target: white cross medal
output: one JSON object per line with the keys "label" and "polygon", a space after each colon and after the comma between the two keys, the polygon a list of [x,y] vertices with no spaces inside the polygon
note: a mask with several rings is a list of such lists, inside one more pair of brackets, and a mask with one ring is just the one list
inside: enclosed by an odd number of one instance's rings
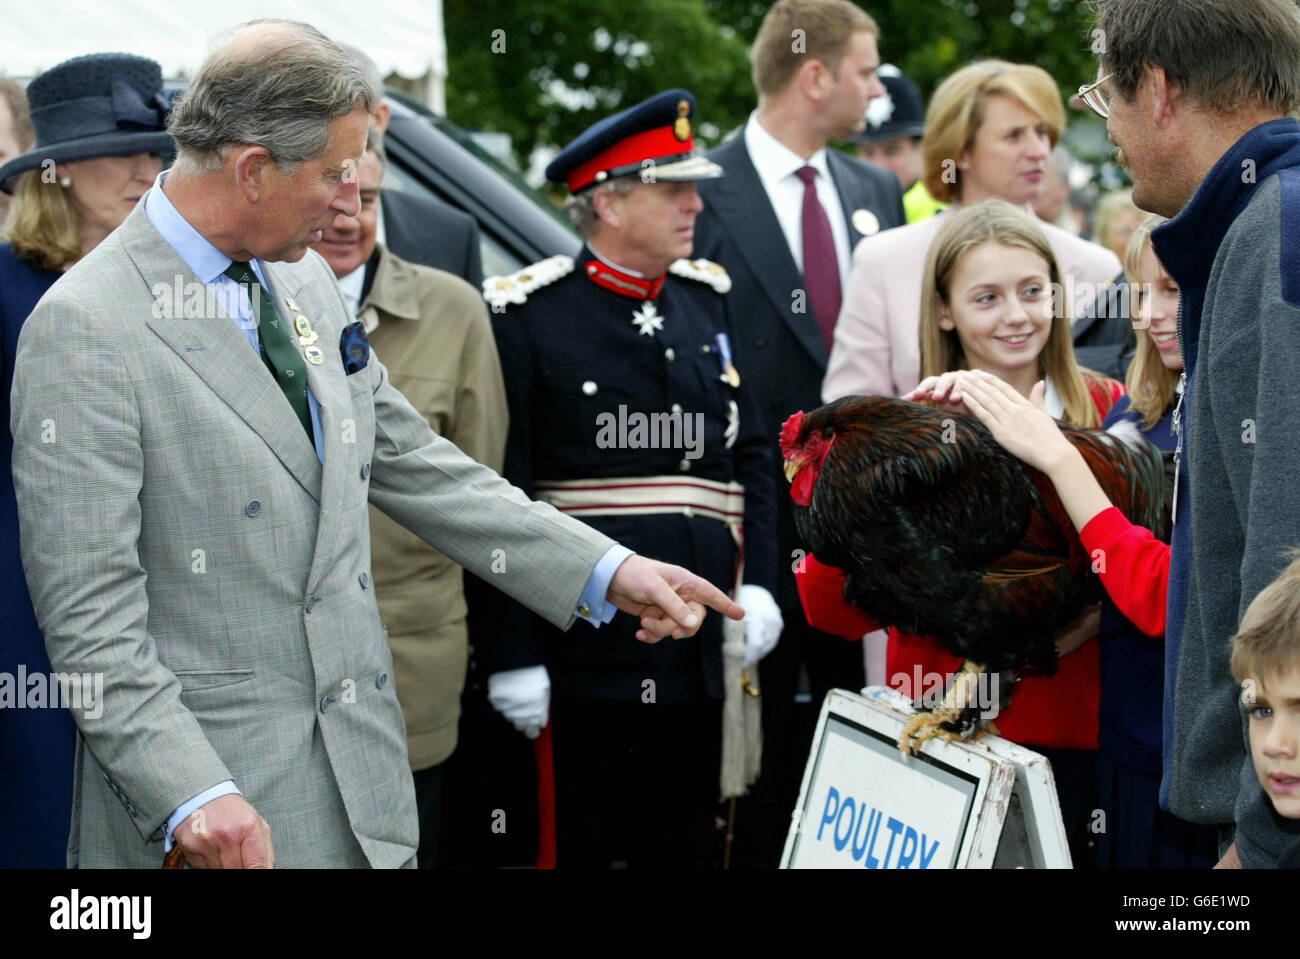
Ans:
{"label": "white cross medal", "polygon": [[727,424],[724,433],[725,442],[724,448],[729,450],[734,446],[739,434],[739,415],[738,406],[735,400],[730,400],[727,417]]}
{"label": "white cross medal", "polygon": [[640,309],[634,312],[632,322],[643,336],[652,336],[663,329],[663,316],[659,314],[653,301],[645,300]]}

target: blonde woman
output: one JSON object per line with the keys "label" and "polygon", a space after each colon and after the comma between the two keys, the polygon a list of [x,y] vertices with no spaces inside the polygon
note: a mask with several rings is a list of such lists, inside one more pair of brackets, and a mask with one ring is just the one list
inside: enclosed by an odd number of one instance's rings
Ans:
{"label": "blonde woman", "polygon": [[[1189,824],[1158,808],[1162,745],[1161,706],[1164,689],[1173,690],[1173,676],[1165,676],[1163,642],[1169,573],[1169,547],[1149,531],[1128,522],[1108,501],[1087,467],[1041,408],[992,379],[973,377],[959,383],[965,404],[989,427],[998,443],[1051,478],[1088,551],[1107,558],[1100,575],[1109,597],[1103,605],[1100,634],[1099,807],[1107,816],[1108,829],[1098,837],[1098,866],[1121,868],[1210,868],[1217,860],[1217,835],[1213,828]],[[1126,422],[1134,424],[1148,440],[1170,454],[1176,445],[1171,426],[1183,365],[1176,329],[1180,290],[1151,250],[1150,232],[1165,220],[1151,215],[1134,230],[1125,255],[1125,271],[1137,307],[1138,347],[1127,377],[1128,394],[1117,401],[1104,422],[1107,427]]]}
{"label": "blonde woman", "polygon": [[[6,224],[6,243],[0,243],[0,329],[4,349],[0,375],[0,416],[5,424],[0,449],[0,571],[0,620],[5,630],[0,645],[0,673],[12,675],[20,664],[29,675],[50,672],[50,664],[30,601],[19,553],[17,509],[11,474],[10,395],[19,330],[40,298],[67,270],[121,224],[161,171],[159,154],[173,149],[164,127],[166,104],[159,65],[152,60],[123,54],[91,54],[61,63],[33,80],[27,89],[37,147],[0,165],[0,189],[14,195]],[[71,808],[76,730],[70,714],[63,709],[9,710],[0,724],[0,754],[25,757],[4,770],[7,814],[0,818],[0,868],[61,868],[65,863]]]}
{"label": "blonde woman", "polygon": [[1131,189],[1114,191],[1104,194],[1095,207],[1093,235],[1095,241],[1124,259],[1130,240],[1134,232],[1143,222],[1146,215],[1133,204]]}
{"label": "blonde woman", "polygon": [[[1064,108],[1054,79],[1039,67],[989,59],[967,66],[944,81],[929,102],[923,146],[926,185],[936,200],[953,204],[953,209],[920,223],[886,231],[861,241],[856,248],[823,387],[826,402],[851,394],[901,395],[915,387],[921,376],[917,333],[921,304],[923,267],[935,237],[955,211],[994,197],[1026,209],[1044,190],[1051,153],[1065,124]],[[1072,311],[1089,308],[1095,293],[1122,270],[1115,254],[1049,224],[1039,224],[1070,293]]]}

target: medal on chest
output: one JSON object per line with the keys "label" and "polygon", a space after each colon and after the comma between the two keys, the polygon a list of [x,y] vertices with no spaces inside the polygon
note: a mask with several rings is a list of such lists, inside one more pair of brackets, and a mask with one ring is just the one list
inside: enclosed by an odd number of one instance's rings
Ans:
{"label": "medal on chest", "polygon": [[729,338],[726,333],[720,333],[715,336],[715,345],[721,368],[721,380],[734,388],[740,386],[740,377],[733,363]]}
{"label": "medal on chest", "polygon": [[735,400],[730,400],[728,408],[727,423],[724,433],[725,442],[723,447],[729,450],[734,446],[739,434],[739,415],[738,406]]}
{"label": "medal on chest", "polygon": [[639,309],[633,313],[632,322],[642,336],[652,336],[657,332],[662,331],[664,317],[658,313],[657,308],[652,300],[645,300]]}

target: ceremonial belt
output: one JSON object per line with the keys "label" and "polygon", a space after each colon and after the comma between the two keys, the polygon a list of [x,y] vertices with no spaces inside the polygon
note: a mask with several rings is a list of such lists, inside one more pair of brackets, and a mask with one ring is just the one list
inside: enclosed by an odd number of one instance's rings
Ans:
{"label": "ceremonial belt", "polygon": [[721,482],[698,478],[686,479],[674,476],[650,476],[558,481],[538,481],[535,485],[536,498],[574,516],[679,514],[688,517],[698,515],[716,519],[724,523],[739,543],[744,517],[744,486],[735,482]]}

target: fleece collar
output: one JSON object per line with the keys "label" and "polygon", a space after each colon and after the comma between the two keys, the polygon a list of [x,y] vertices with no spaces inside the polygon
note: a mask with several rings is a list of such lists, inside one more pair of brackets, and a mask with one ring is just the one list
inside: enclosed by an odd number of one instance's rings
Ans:
{"label": "fleece collar", "polygon": [[1231,225],[1253,197],[1257,187],[1279,171],[1300,164],[1300,121],[1290,118],[1266,122],[1247,132],[1213,167],[1184,209],[1174,218],[1151,233],[1153,249],[1162,264],[1179,286],[1181,299],[1183,357],[1189,378],[1195,366],[1203,306],[1210,273],[1220,246]]}

